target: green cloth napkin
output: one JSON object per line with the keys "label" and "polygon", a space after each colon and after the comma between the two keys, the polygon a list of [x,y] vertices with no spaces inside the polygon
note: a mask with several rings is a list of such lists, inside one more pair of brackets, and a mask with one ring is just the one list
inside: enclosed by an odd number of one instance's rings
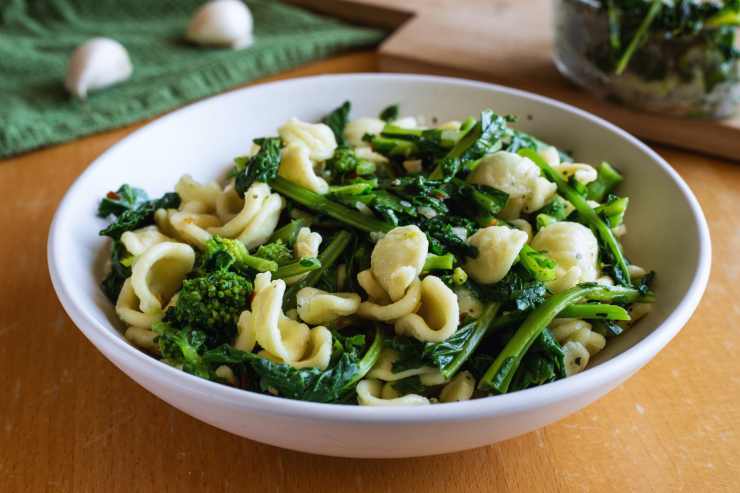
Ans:
{"label": "green cloth napkin", "polygon": [[[350,25],[271,0],[246,0],[253,14],[255,43],[249,48],[238,50],[197,47],[182,40],[190,15],[204,2],[200,0],[5,0],[0,3],[0,157],[6,156],[124,125],[153,116],[244,82],[288,69],[351,48],[377,44],[384,35],[382,31]],[[134,68],[133,78],[118,85],[89,94],[86,101],[77,100],[66,93],[63,84],[68,59],[76,46],[94,36],[105,36],[118,40],[128,49]]]}

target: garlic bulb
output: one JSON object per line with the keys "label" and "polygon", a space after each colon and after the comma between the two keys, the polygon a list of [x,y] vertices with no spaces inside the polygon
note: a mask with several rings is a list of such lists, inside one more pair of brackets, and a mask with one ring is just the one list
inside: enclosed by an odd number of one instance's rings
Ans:
{"label": "garlic bulb", "polygon": [[99,37],[90,39],[76,49],[69,62],[65,86],[69,92],[83,99],[87,96],[88,91],[104,88],[126,80],[131,76],[133,69],[129,56],[125,48],[118,42],[108,38]]}
{"label": "garlic bulb", "polygon": [[252,16],[247,6],[240,0],[213,0],[202,6],[193,16],[187,28],[186,37],[189,41],[199,44],[205,45],[228,46],[235,49],[249,47],[253,42],[252,32],[253,26]]}

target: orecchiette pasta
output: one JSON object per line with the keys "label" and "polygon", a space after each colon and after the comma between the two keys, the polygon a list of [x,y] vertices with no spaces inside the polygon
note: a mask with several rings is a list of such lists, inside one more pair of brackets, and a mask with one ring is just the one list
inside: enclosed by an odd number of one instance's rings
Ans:
{"label": "orecchiette pasta", "polygon": [[440,402],[454,402],[470,400],[473,395],[475,388],[475,380],[472,374],[467,371],[462,371],[455,376],[450,382],[445,385],[440,394]]}
{"label": "orecchiette pasta", "polygon": [[[327,368],[331,359],[332,343],[332,336],[330,331],[326,327],[318,326],[309,330],[309,336],[308,341],[304,349],[304,354],[299,360],[288,362],[266,351],[260,351],[260,356],[278,363],[288,363],[293,367],[298,369],[303,368],[317,368],[322,370]],[[303,324],[292,319],[288,319],[281,324],[298,326]]]}
{"label": "orecchiette pasta", "polygon": [[413,337],[422,342],[438,342],[446,340],[456,331],[459,324],[459,308],[456,294],[436,276],[428,275],[421,282],[421,303],[417,312],[405,315],[397,320],[394,325],[396,333]]}
{"label": "orecchiette pasta", "polygon": [[359,382],[356,388],[358,404],[365,406],[409,406],[426,405],[430,404],[429,400],[425,397],[414,394],[410,394],[400,397],[389,399],[385,399],[381,396],[383,388],[383,384],[377,380],[367,379]]}
{"label": "orecchiette pasta", "polygon": [[331,129],[326,125],[322,123],[313,124],[304,122],[292,117],[288,122],[278,129],[278,133],[284,143],[289,147],[295,144],[305,147],[311,160],[318,161],[322,161],[330,158],[333,154],[337,146],[335,137]]}
{"label": "orecchiette pasta", "polygon": [[133,289],[130,278],[124,282],[116,303],[115,310],[119,318],[125,323],[135,327],[144,328],[150,328],[156,322],[162,319],[164,314],[162,312],[149,314],[141,311],[139,299]]}
{"label": "orecchiette pasta", "polygon": [[358,158],[366,160],[371,162],[375,164],[386,164],[390,161],[386,157],[378,153],[373,151],[370,147],[361,147],[356,149],[355,153]]}
{"label": "orecchiette pasta", "polygon": [[310,150],[305,146],[298,144],[293,144],[283,149],[281,162],[279,167],[278,174],[285,179],[312,191],[321,194],[326,194],[329,190],[329,185],[325,180],[317,175],[314,169],[314,164],[310,158]]}
{"label": "orecchiette pasta", "polygon": [[225,224],[232,220],[243,208],[244,204],[244,200],[239,195],[236,191],[234,182],[232,180],[224,189],[217,198],[216,205],[216,212],[220,220]]}
{"label": "orecchiette pasta", "polygon": [[125,338],[134,345],[152,353],[159,353],[159,346],[156,341],[158,334],[148,329],[139,327],[135,327],[128,327],[124,334]]}
{"label": "orecchiette pasta", "polygon": [[377,281],[369,269],[358,273],[357,277],[358,283],[368,295],[370,301],[380,304],[386,304],[390,303],[390,299],[388,295],[381,285]]}
{"label": "orecchiette pasta", "polygon": [[256,344],[256,330],[252,323],[252,319],[253,317],[251,311],[246,310],[241,313],[237,323],[238,334],[234,344],[234,348],[247,352],[252,352]]}
{"label": "orecchiette pasta", "polygon": [[378,241],[371,254],[371,272],[378,282],[388,294],[392,301],[396,301],[403,297],[407,289],[422,271],[428,250],[428,240],[425,234],[415,225],[394,228]]}
{"label": "orecchiette pasta", "polygon": [[230,385],[236,385],[237,381],[236,377],[233,371],[230,367],[225,365],[220,365],[214,372],[216,377]]}
{"label": "orecchiette pasta", "polygon": [[235,238],[245,230],[254,220],[258,213],[263,207],[266,201],[271,195],[269,186],[265,183],[255,182],[245,191],[243,203],[241,210],[232,217],[227,223],[220,227],[211,228],[208,232],[227,238]]}
{"label": "orecchiette pasta", "polygon": [[414,368],[394,373],[392,368],[394,363],[399,359],[400,355],[396,350],[389,348],[384,348],[381,353],[376,363],[368,374],[368,378],[376,379],[388,382],[392,382],[415,376],[421,376],[431,374],[439,374],[438,370],[432,367],[424,366],[418,368]]}
{"label": "orecchiette pasta", "polygon": [[344,129],[344,136],[348,143],[355,147],[369,147],[369,143],[365,142],[362,137],[366,134],[370,134],[373,135],[381,133],[385,125],[384,121],[377,118],[372,118],[365,117],[351,120]]}
{"label": "orecchiette pasta", "polygon": [[325,291],[311,287],[304,287],[297,292],[297,308],[299,317],[304,321],[311,324],[320,324],[333,322],[340,317],[354,314],[358,310],[361,301],[359,296],[355,293],[329,293]]}
{"label": "orecchiette pasta", "polygon": [[501,215],[505,219],[514,219],[519,217],[521,211],[532,212],[543,206],[554,196],[557,186],[542,176],[539,167],[529,159],[510,152],[501,151],[484,157],[468,178],[468,183],[487,185],[503,191],[509,194],[509,199]]}
{"label": "orecchiette pasta", "polygon": [[590,359],[590,355],[588,351],[581,343],[574,341],[567,341],[562,347],[564,355],[564,363],[566,376],[571,376],[585,369]]}
{"label": "orecchiette pasta", "polygon": [[[294,246],[294,258],[299,259],[305,257],[317,257],[319,253],[319,248],[323,239],[320,234],[313,232],[307,227],[302,227],[297,234]],[[305,278],[309,274],[305,273],[290,277],[285,279],[286,283],[289,285],[296,283]]]}
{"label": "orecchiette pasta", "polygon": [[598,276],[598,242],[590,229],[578,223],[565,221],[553,223],[541,229],[534,237],[531,244],[533,248],[545,252],[557,262],[556,274],[557,278],[548,284],[549,288],[555,292],[559,292],[574,286],[581,282],[594,282]]}
{"label": "orecchiette pasta", "polygon": [[526,233],[527,235],[527,242],[531,241],[533,237],[533,229],[531,224],[527,221],[523,219],[515,219],[508,222],[517,229]]}
{"label": "orecchiette pasta", "polygon": [[192,269],[195,259],[195,253],[190,246],[182,243],[164,242],[153,246],[137,258],[132,268],[131,285],[138,299],[141,311],[147,314],[158,314],[180,288],[185,277]]}
{"label": "orecchiette pasta", "polygon": [[478,258],[468,258],[465,265],[465,269],[471,277],[479,283],[488,284],[497,282],[504,278],[517,258],[521,249],[527,243],[527,234],[519,230],[503,226],[490,226],[479,230],[468,239],[468,243],[478,249]]}
{"label": "orecchiette pasta", "polygon": [[[373,301],[366,301],[361,303],[357,313],[361,317],[381,321],[392,321],[415,311],[421,301],[421,282],[415,279],[402,298],[394,302],[387,304],[379,304]],[[359,273],[357,278],[360,279]]]}
{"label": "orecchiette pasta", "polygon": [[189,175],[183,175],[177,183],[175,189],[183,203],[194,202],[204,203],[209,211],[214,211],[216,208],[217,201],[222,192],[218,184],[214,182],[203,184],[196,181]]}
{"label": "orecchiette pasta", "polygon": [[250,250],[259,246],[267,241],[274,231],[278,222],[282,210],[285,205],[284,199],[278,194],[271,194],[262,205],[262,207],[249,224],[241,233],[237,238]]}
{"label": "orecchiette pasta", "polygon": [[567,341],[573,341],[581,343],[589,352],[592,357],[606,346],[606,340],[602,335],[592,331],[591,324],[583,320],[577,319],[564,318],[553,320],[550,326],[553,337],[561,344]]}
{"label": "orecchiette pasta", "polygon": [[459,311],[462,316],[470,317],[475,319],[479,318],[482,312],[483,306],[479,299],[474,294],[472,291],[466,288],[457,288],[455,292],[457,296]]}
{"label": "orecchiette pasta", "polygon": [[209,214],[181,211],[168,210],[169,215],[168,219],[169,223],[175,232],[177,238],[204,250],[206,242],[212,237],[209,229],[220,225],[220,221],[217,216]]}
{"label": "orecchiette pasta", "polygon": [[127,231],[122,234],[120,238],[127,251],[134,256],[140,255],[151,246],[168,241],[172,241],[172,239],[160,233],[157,226],[148,226],[132,231]]}
{"label": "orecchiette pasta", "polygon": [[567,180],[572,176],[579,182],[583,184],[587,184],[596,180],[598,175],[595,168],[587,164],[582,163],[562,162],[556,148],[552,146],[546,146],[538,152],[549,165],[559,172],[562,177]]}
{"label": "orecchiette pasta", "polygon": [[309,366],[324,369],[328,366],[331,355],[332,342],[330,333],[326,328],[321,326],[310,329],[307,325],[288,318],[282,313],[282,303],[286,285],[283,280],[272,281],[270,272],[258,274],[255,279],[254,293],[251,315],[241,315],[239,341],[244,347],[248,347],[253,337],[245,332],[254,331],[254,339],[265,351],[264,355],[300,368]]}

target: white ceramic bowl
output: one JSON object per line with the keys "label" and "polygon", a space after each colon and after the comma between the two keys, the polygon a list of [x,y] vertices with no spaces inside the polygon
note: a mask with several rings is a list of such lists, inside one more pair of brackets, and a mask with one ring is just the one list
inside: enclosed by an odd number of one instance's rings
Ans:
{"label": "white ceramic bowl", "polygon": [[[625,380],[657,354],[690,318],[706,286],[710,263],[710,242],[707,226],[698,202],[682,179],[652,150],[619,128],[576,108],[539,96],[499,86],[449,78],[406,75],[362,74],[313,77],[261,85],[205,100],[156,120],[109,149],[78,178],[60,205],[49,233],[48,258],[52,280],[59,298],[72,320],[102,353],[139,384],[182,411],[219,428],[258,441],[304,452],[347,457],[402,457],[438,454],[478,447],[528,432],[557,420],[589,404]],[[520,128],[573,152],[579,160],[595,163],[605,159],[617,166],[627,178],[619,192],[632,198],[626,221],[629,231],[625,239],[626,251],[633,262],[657,271],[657,303],[652,313],[627,333],[612,340],[586,372],[545,386],[501,396],[418,408],[375,408],[302,402],[242,391],[197,378],[159,362],[129,345],[120,333],[113,309],[98,288],[107,254],[106,241],[97,234],[104,223],[94,215],[101,195],[125,182],[145,187],[153,196],[172,189],[180,174],[188,173],[201,180],[218,178],[234,157],[248,150],[251,138],[275,133],[276,128],[292,115],[313,122],[347,98],[352,101],[354,116],[375,115],[387,104],[401,102],[403,114],[435,116],[442,120],[464,117],[489,107],[500,113],[520,115]]]}

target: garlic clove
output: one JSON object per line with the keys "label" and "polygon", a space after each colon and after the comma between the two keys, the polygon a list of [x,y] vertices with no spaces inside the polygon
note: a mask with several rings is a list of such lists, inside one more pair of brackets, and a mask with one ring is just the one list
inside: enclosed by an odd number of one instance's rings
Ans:
{"label": "garlic clove", "polygon": [[125,48],[118,42],[108,38],[99,37],[90,39],[78,47],[74,52],[69,62],[67,75],[65,81],[65,86],[69,92],[82,99],[86,98],[88,91],[104,88],[126,80],[131,76],[133,69],[129,56]]}
{"label": "garlic clove", "polygon": [[248,7],[240,0],[212,0],[198,9],[193,16],[187,28],[186,37],[189,41],[203,45],[227,46],[235,49],[249,47],[253,42],[253,19]]}

